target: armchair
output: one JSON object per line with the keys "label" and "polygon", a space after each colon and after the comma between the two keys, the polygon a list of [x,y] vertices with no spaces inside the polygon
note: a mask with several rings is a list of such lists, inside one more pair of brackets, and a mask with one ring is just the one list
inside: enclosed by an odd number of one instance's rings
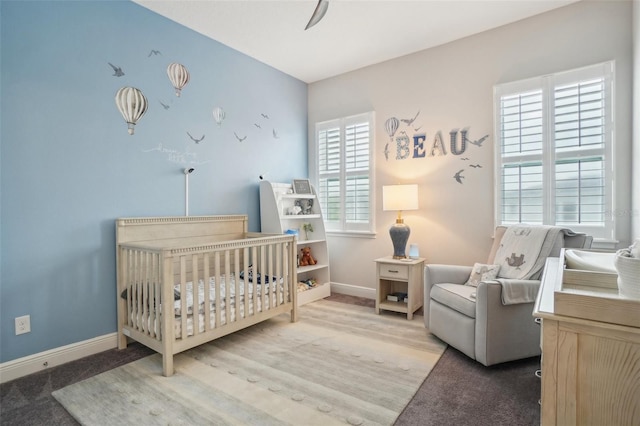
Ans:
{"label": "armchair", "polygon": [[[531,317],[542,270],[541,266],[548,256],[559,256],[561,247],[587,248],[591,246],[592,237],[553,227],[556,232],[548,232],[544,239],[533,269],[528,276],[503,279],[499,273],[496,279],[480,281],[477,286],[464,285],[469,279],[473,268],[469,266],[426,264],[424,271],[424,325],[435,335],[445,342],[486,366],[533,356],[540,355],[540,328]],[[500,226],[495,229],[494,240],[487,263],[492,265],[504,260],[512,264],[508,258],[496,259],[496,254],[504,253],[504,245],[511,241],[504,235],[508,232],[518,232],[511,228]]]}

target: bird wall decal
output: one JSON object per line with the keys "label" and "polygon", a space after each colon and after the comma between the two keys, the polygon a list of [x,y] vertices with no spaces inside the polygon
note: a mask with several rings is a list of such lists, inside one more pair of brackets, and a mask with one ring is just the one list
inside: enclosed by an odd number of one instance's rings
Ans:
{"label": "bird wall decal", "polygon": [[112,68],[114,72],[113,76],[120,77],[125,75],[125,73],[123,72],[121,67],[118,67],[109,62],[108,63]]}
{"label": "bird wall decal", "polygon": [[403,122],[409,126],[411,126],[419,114],[420,113],[420,109],[413,118],[407,119],[399,119]]}
{"label": "bird wall decal", "polygon": [[234,134],[236,138],[239,142],[243,142],[247,137],[247,136],[242,137],[238,136],[238,135],[235,131]]}
{"label": "bird wall decal", "polygon": [[462,169],[458,171],[453,177],[457,182],[461,184],[463,183],[462,180],[463,179],[466,177],[462,176],[462,172],[464,172],[464,169]]}
{"label": "bird wall decal", "polygon": [[205,137],[204,133],[203,136],[200,138],[199,139],[194,137],[188,132],[186,132],[187,134],[191,139],[193,141],[197,144],[199,144]]}
{"label": "bird wall decal", "polygon": [[487,139],[489,135],[486,135],[475,141],[469,140],[469,144],[470,143],[477,146],[481,147],[483,142]]}

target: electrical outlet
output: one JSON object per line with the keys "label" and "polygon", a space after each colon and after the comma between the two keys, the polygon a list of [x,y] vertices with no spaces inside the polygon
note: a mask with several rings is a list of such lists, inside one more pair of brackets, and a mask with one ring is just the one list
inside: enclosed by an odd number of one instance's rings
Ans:
{"label": "electrical outlet", "polygon": [[31,331],[30,320],[30,315],[24,315],[26,316],[16,317],[15,320],[15,334],[18,335],[26,333],[28,333]]}

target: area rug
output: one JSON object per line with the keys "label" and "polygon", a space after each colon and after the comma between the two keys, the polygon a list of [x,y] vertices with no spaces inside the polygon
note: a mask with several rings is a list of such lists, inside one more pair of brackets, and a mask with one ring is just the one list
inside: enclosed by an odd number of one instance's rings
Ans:
{"label": "area rug", "polygon": [[371,308],[323,300],[300,307],[298,323],[291,323],[287,315],[280,316],[177,355],[174,359],[176,373],[170,377],[162,377],[162,360],[158,353],[55,391],[53,395],[82,425],[136,424],[157,425],[281,425],[285,424],[324,425],[338,424],[367,425],[391,425],[418,389],[444,351],[445,345],[426,330],[420,315],[409,322],[405,316],[386,313],[377,316]]}

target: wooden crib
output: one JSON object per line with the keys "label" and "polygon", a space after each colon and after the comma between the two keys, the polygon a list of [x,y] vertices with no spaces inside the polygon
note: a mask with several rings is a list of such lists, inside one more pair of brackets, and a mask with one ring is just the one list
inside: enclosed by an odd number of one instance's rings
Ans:
{"label": "wooden crib", "polygon": [[204,216],[137,218],[116,219],[118,326],[118,347],[124,349],[129,337],[163,354],[163,376],[173,375],[173,355],[283,313],[290,313],[292,322],[297,321],[296,280],[296,242],[292,235],[273,235],[247,232],[248,217],[244,215]]}

